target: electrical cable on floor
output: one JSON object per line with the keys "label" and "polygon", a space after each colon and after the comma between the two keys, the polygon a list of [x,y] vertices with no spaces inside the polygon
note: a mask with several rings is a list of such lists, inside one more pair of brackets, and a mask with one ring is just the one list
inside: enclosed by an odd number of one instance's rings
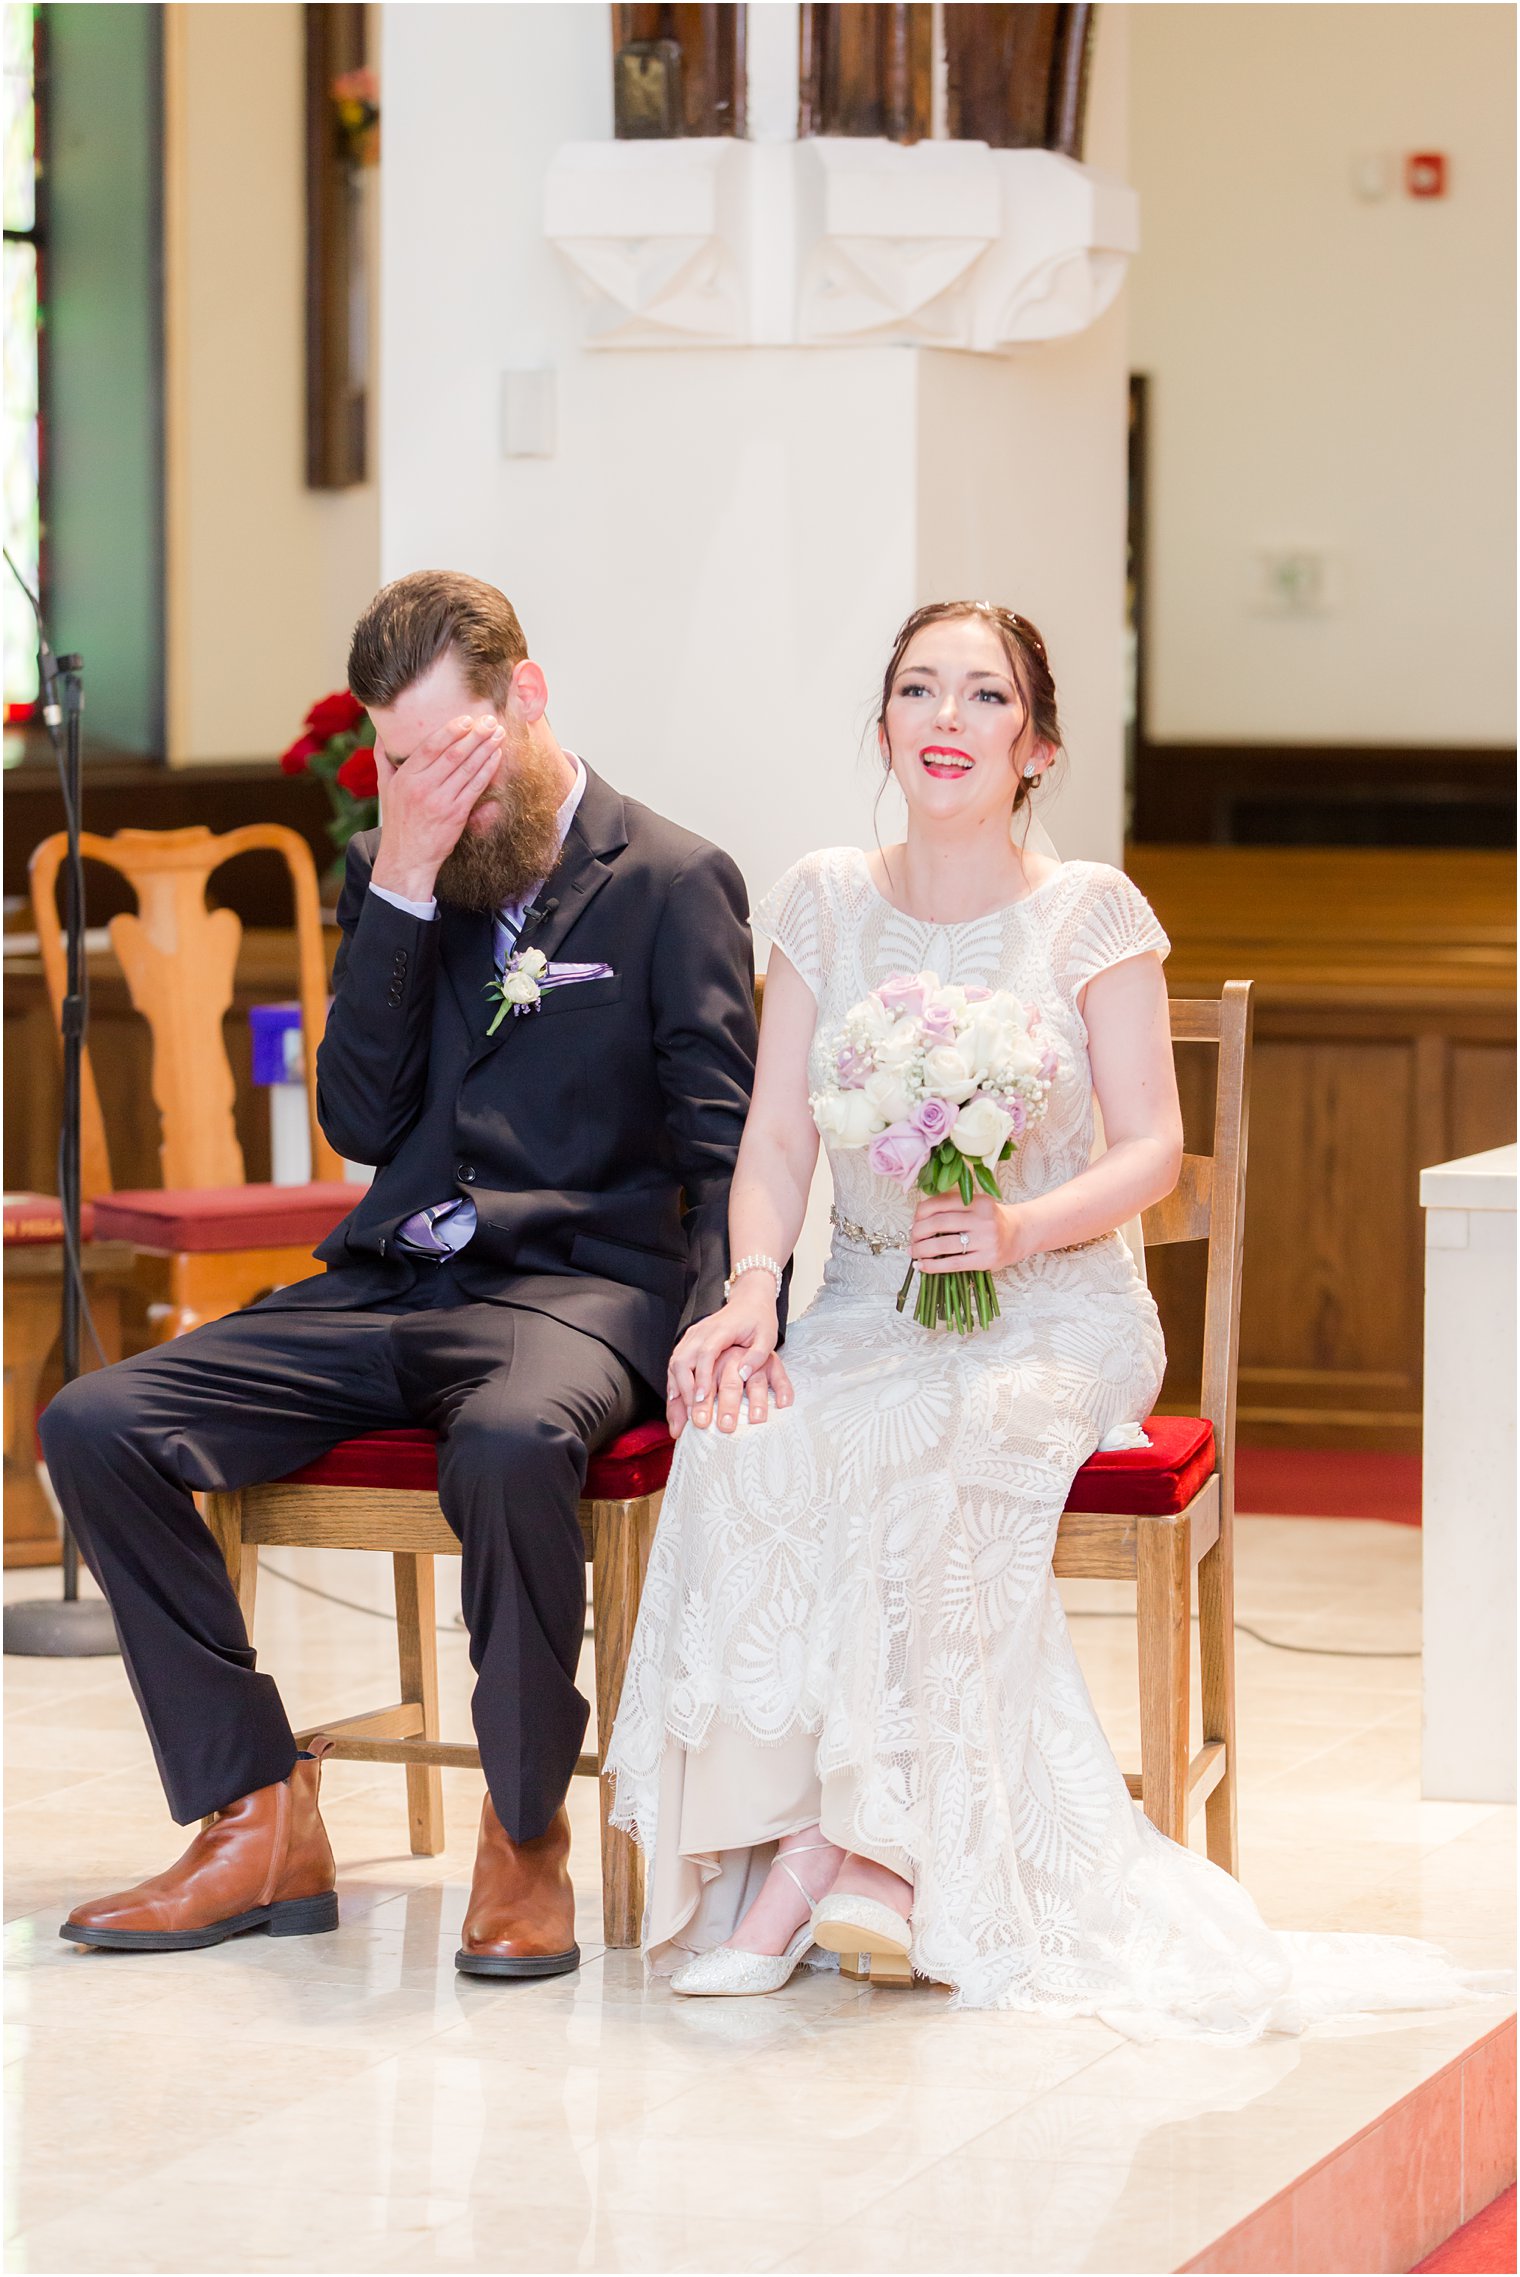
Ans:
{"label": "electrical cable on floor", "polygon": [[[260,1577],[268,1576],[279,1579],[297,1590],[344,1609],[356,1612],[394,1624],[396,1617],[393,1611],[366,1605],[329,1591],[267,1563],[261,1559],[259,1569]],[[463,1629],[463,1618],[460,1614],[452,1624],[435,1624],[436,1634],[443,1636],[453,1636]]]}
{"label": "electrical cable on floor", "polygon": [[[1421,1659],[1422,1650],[1373,1651],[1361,1648],[1313,1647],[1270,1638],[1249,1624],[1236,1619],[1234,1629],[1271,1649],[1317,1657],[1384,1659]],[[385,1609],[368,1606],[333,1593],[261,1561],[260,1572],[282,1580],[290,1586],[332,1604],[394,1624],[395,1614]],[[1067,1615],[1069,1620],[1111,1618],[1133,1620],[1135,1615],[1122,1609],[1081,1610]],[[455,1635],[464,1627],[462,1614],[451,1625],[435,1624],[438,1635]],[[593,1634],[589,1623],[585,1635]]]}
{"label": "electrical cable on floor", "polygon": [[[1362,1648],[1315,1647],[1270,1638],[1246,1622],[1236,1619],[1233,1624],[1233,1629],[1272,1649],[1309,1656],[1363,1659],[1422,1659],[1422,1649],[1381,1651]],[[1087,1609],[1067,1613],[1068,1620],[1112,1618],[1133,1620],[1136,1616],[1123,1609]],[[1198,1617],[1195,1613],[1191,1618],[1196,1626]]]}

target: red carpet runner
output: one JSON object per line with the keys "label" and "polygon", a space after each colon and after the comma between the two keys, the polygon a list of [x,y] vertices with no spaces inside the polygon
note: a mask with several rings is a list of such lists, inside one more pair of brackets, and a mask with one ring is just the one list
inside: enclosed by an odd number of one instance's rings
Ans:
{"label": "red carpet runner", "polygon": [[1419,1527],[1421,1520],[1421,1457],[1394,1453],[1241,1447],[1236,1453],[1236,1508],[1241,1514],[1376,1519]]}
{"label": "red carpet runner", "polygon": [[1465,2273],[1467,2277],[1514,2277],[1517,2263],[1516,2189],[1512,2185],[1416,2267],[1416,2277],[1419,2272]]}

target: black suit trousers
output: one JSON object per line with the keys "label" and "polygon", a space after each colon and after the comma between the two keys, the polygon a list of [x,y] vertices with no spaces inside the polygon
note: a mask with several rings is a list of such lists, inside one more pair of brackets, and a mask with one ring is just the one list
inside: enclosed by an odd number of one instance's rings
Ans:
{"label": "black suit trousers", "polygon": [[504,1828],[517,1841],[541,1835],[565,1797],[589,1714],[575,1683],[585,1623],[584,1552],[576,1508],[590,1454],[651,1409],[650,1394],[609,1346],[542,1313],[461,1298],[448,1264],[426,1268],[395,1310],[247,1310],[72,1383],[47,1408],[40,1430],[52,1481],[84,1557],[112,1607],[130,1680],[144,1715],[173,1817],[185,1825],[289,1774],[297,1749],[273,1679],[258,1671],[236,1596],[192,1491],[240,1486],[284,1475],[346,1438],[371,1430],[421,1424],[440,1432],[440,1505],[462,1544],[462,1599],[476,1681],[471,1707],[489,1791]]}

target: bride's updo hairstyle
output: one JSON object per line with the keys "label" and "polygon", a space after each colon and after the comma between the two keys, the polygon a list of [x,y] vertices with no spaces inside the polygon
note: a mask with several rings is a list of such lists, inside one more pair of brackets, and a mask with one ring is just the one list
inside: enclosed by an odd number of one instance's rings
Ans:
{"label": "bride's updo hairstyle", "polygon": [[[1056,691],[1042,635],[1028,619],[1009,609],[979,599],[924,604],[908,617],[897,634],[884,677],[877,727],[883,743],[886,739],[886,713],[896,679],[912,642],[926,626],[950,620],[979,619],[993,628],[1006,655],[1014,681],[1024,699],[1037,742],[1058,753],[1063,747]],[[1020,775],[1011,812],[1015,815],[1030,800],[1044,773],[1032,782]]]}

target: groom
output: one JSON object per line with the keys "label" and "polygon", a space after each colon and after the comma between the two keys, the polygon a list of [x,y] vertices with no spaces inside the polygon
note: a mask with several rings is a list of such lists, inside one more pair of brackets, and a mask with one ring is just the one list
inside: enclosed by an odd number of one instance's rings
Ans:
{"label": "groom", "polygon": [[337,1926],[333,1858],[317,1810],[318,1761],[299,1754],[272,1678],[258,1672],[229,1579],[191,1495],[284,1475],[350,1435],[413,1424],[438,1432],[440,1504],[462,1543],[462,1599],[477,1680],[472,1709],[488,1788],[459,1968],[488,1976],[551,1976],[577,1965],[564,1801],[589,1712],[575,1685],[584,1627],[584,1562],[576,1507],[590,1452],[661,1405],[669,1352],[683,1328],[722,1304],[728,1188],[753,1078],[755,1031],[746,896],[736,865],[716,848],[617,793],[554,738],[544,680],[505,596],[471,577],[428,571],[382,589],[352,636],[349,684],[374,718],[382,823],[349,845],[330,1016],[318,1056],[318,1112],[334,1147],[378,1171],[360,1204],[317,1251],[327,1270],[244,1311],[69,1385],[42,1418],[43,1450],[68,1521],[111,1606],[175,1820],[219,1814],[164,1875],[75,1909],[61,1933],[78,1944],[160,1950],[211,1944],[250,1926],[290,1935]]}

